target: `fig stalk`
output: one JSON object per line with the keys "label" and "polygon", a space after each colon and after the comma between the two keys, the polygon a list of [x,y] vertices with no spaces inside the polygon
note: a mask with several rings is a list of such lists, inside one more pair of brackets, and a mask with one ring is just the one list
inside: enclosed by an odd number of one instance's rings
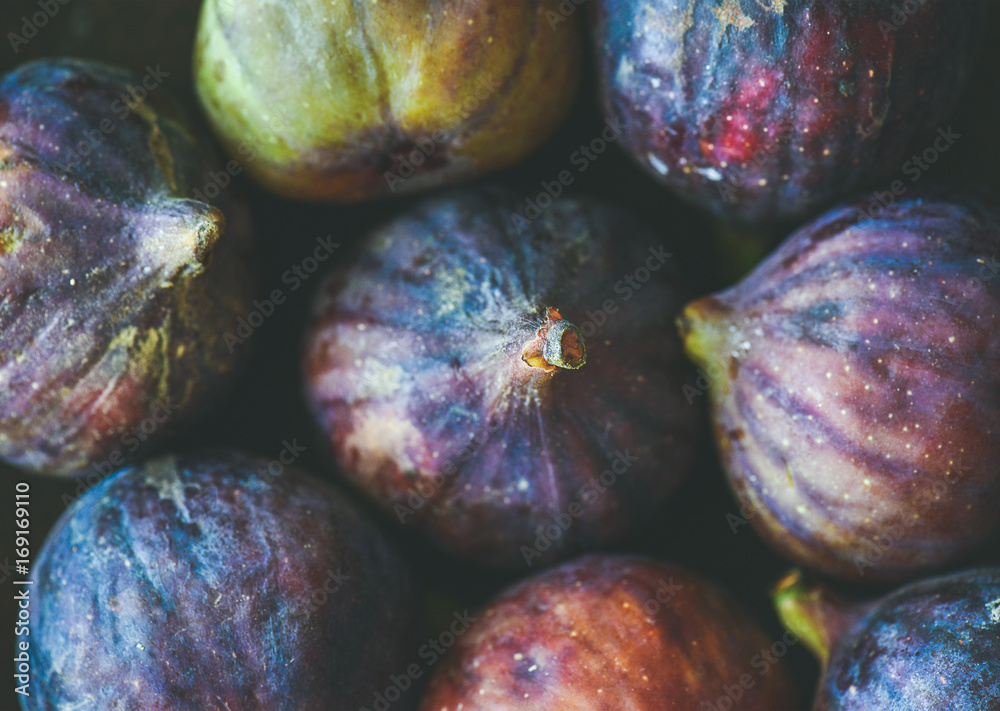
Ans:
{"label": "fig stalk", "polygon": [[853,606],[845,599],[824,587],[807,579],[798,569],[783,578],[773,589],[772,598],[782,624],[795,635],[814,653],[821,663],[825,665],[843,633],[860,621],[869,610],[868,606]]}
{"label": "fig stalk", "polygon": [[555,308],[548,307],[546,313],[546,321],[538,330],[535,338],[525,345],[521,356],[523,361],[533,368],[539,368],[550,373],[555,372],[558,368],[571,369],[578,369],[586,363],[585,343],[582,335],[577,327],[563,318]]}
{"label": "fig stalk", "polygon": [[728,319],[724,318],[730,311],[719,299],[713,296],[707,296],[687,306],[677,319],[677,327],[688,356],[699,367],[708,367],[715,359],[728,350],[731,329]]}

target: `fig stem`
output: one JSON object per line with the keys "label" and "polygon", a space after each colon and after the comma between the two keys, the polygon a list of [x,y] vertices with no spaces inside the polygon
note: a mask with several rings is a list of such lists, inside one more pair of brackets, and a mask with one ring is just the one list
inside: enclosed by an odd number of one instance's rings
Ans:
{"label": "fig stem", "polygon": [[578,369],[586,363],[586,350],[582,334],[576,326],[564,319],[555,308],[549,307],[546,312],[546,321],[538,330],[535,337],[524,346],[521,359],[530,366],[551,373],[560,368],[567,369]]}
{"label": "fig stem", "polygon": [[724,355],[729,341],[728,322],[723,316],[730,310],[714,296],[708,296],[689,304],[677,318],[676,325],[688,357],[697,365],[703,367],[709,366]]}
{"label": "fig stem", "polygon": [[839,639],[847,633],[866,615],[870,607],[864,605],[856,606],[821,585],[806,580],[800,570],[795,570],[783,578],[775,587],[772,593],[772,599],[782,624],[805,643],[821,662],[825,666]]}

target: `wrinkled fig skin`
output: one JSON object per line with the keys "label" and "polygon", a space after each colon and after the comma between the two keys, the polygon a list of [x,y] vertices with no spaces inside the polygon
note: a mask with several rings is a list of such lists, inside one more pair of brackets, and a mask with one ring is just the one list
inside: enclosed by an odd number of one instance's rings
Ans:
{"label": "wrinkled fig skin", "polygon": [[[21,467],[51,473],[74,473],[97,461],[107,473],[190,417],[199,403],[237,365],[221,338],[252,296],[249,213],[230,199],[214,207],[188,198],[215,166],[185,124],[158,95],[130,110],[119,98],[135,78],[108,65],[48,59],[25,65],[0,82],[0,393],[0,456]],[[134,431],[140,423],[155,421],[155,430]]]}
{"label": "wrinkled fig skin", "polygon": [[751,661],[772,643],[729,593],[679,567],[639,557],[587,556],[525,581],[507,591],[484,610],[435,671],[419,711],[618,711],[625,708],[634,711],[705,711],[725,694],[723,687],[751,678],[735,706],[742,711],[795,711],[802,708],[793,684],[780,662],[763,673]]}
{"label": "wrinkled fig skin", "polygon": [[261,185],[285,197],[346,202],[415,191],[462,180],[515,163],[543,142],[568,113],[577,87],[581,48],[579,19],[574,12],[564,16],[559,0],[419,0],[412,2],[356,2],[352,0],[259,0],[253,3],[205,0],[196,47],[195,68],[198,93],[220,139]]}
{"label": "wrinkled fig skin", "polygon": [[839,208],[795,233],[746,279],[726,292],[688,305],[680,321],[688,353],[710,376],[715,435],[732,487],[751,513],[749,522],[781,552],[801,564],[838,577],[876,582],[907,579],[970,552],[997,528],[1000,499],[1000,290],[996,281],[982,281],[983,267],[1000,249],[1000,217],[976,199],[941,194],[900,201],[886,210],[883,219],[869,218],[854,206]]}
{"label": "wrinkled fig skin", "polygon": [[[405,667],[416,640],[415,592],[403,563],[371,522],[334,489],[292,469],[273,476],[266,459],[235,453],[217,452],[162,458],[116,474],[89,492],[66,513],[51,534],[33,568],[31,650],[32,694],[24,699],[24,711],[77,710],[168,711],[321,711],[358,708],[395,672]],[[401,698],[399,708],[412,708]]]}
{"label": "wrinkled fig skin", "polygon": [[[825,665],[812,711],[991,711],[1000,708],[1000,568],[970,571],[911,584],[873,603],[850,625],[834,631],[832,648],[817,650]],[[806,620],[806,624],[824,625],[822,619]]]}
{"label": "wrinkled fig skin", "polygon": [[624,147],[651,175],[687,199],[718,214],[749,222],[793,217],[845,196],[880,172],[897,171],[914,149],[923,149],[947,115],[972,64],[976,36],[988,3],[922,0],[911,15],[897,15],[900,4],[889,0],[846,2],[842,0],[600,0],[594,7],[595,35],[604,111],[625,121]]}
{"label": "wrinkled fig skin", "polygon": [[[691,466],[700,413],[683,398],[682,387],[688,372],[671,324],[681,298],[664,245],[617,209],[567,200],[556,203],[519,235],[509,219],[522,203],[511,194],[488,188],[428,202],[371,234],[356,266],[330,280],[322,290],[309,331],[306,361],[308,395],[343,470],[352,481],[402,522],[419,526],[443,547],[486,564],[515,568],[544,563],[622,536],[646,521]],[[526,346],[538,347],[548,307],[577,327],[585,349],[585,361],[547,369],[528,365]],[[561,331],[565,356],[574,331]],[[601,311],[611,301],[614,313]]]}

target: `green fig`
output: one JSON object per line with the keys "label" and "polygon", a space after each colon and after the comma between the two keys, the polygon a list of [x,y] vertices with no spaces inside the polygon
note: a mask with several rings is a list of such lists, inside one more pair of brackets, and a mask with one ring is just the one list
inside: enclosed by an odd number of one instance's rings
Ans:
{"label": "green fig", "polygon": [[577,86],[581,41],[578,17],[560,10],[558,0],[474,0],[362,3],[337,0],[259,0],[252,2],[205,0],[196,42],[195,73],[198,93],[215,131],[234,158],[243,163],[251,177],[269,190],[287,197],[344,202],[415,191],[467,178],[512,164],[539,146],[567,114]]}

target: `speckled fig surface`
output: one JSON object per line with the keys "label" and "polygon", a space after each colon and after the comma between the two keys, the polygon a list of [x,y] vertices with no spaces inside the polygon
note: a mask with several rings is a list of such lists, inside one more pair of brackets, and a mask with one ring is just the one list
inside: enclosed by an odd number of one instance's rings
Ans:
{"label": "speckled fig surface", "polygon": [[196,83],[201,101],[220,139],[260,185],[284,197],[342,202],[406,193],[467,179],[512,164],[542,144],[568,114],[576,91],[581,59],[581,26],[573,5],[567,13],[557,0],[419,0],[404,3],[343,0],[262,0],[253,3],[207,0],[203,5],[195,56]]}
{"label": "speckled fig surface", "polygon": [[[30,637],[31,693],[22,700],[25,711],[106,711],[110,709],[192,711],[321,711],[358,708],[410,659],[417,634],[414,586],[402,561],[371,522],[333,488],[291,468],[275,468],[269,460],[228,450],[159,458],[116,474],[85,494],[60,520],[34,562]],[[395,706],[407,710],[412,702],[401,698]]]}
{"label": "speckled fig surface", "polygon": [[751,512],[749,522],[781,553],[802,564],[838,577],[875,582],[910,578],[970,552],[997,530],[1000,491],[1000,285],[990,267],[1000,249],[1000,216],[982,200],[957,194],[937,193],[897,202],[876,219],[867,214],[863,203],[838,208],[796,232],[749,276],[731,289],[688,305],[679,321],[687,351],[709,376],[715,435],[733,490]]}
{"label": "speckled fig surface", "polygon": [[0,456],[21,467],[51,473],[79,473],[92,465],[107,475],[189,418],[207,393],[216,391],[237,363],[221,339],[253,294],[249,217],[245,208],[225,194],[215,206],[191,198],[216,166],[185,120],[162,93],[134,102],[128,89],[140,79],[107,65],[69,60],[42,60],[19,67],[0,84]]}
{"label": "speckled fig surface", "polygon": [[531,223],[511,219],[524,204],[511,193],[485,188],[428,201],[370,234],[355,265],[330,279],[321,291],[308,331],[305,367],[309,400],[346,476],[403,524],[419,526],[440,546],[487,564],[524,569],[620,537],[646,522],[691,466],[700,423],[698,403],[689,403],[681,391],[688,371],[671,323],[682,299],[666,245],[617,208],[572,200],[558,201]]}
{"label": "speckled fig surface", "polygon": [[604,112],[625,122],[622,145],[652,177],[687,199],[718,214],[746,221],[764,221],[797,216],[845,196],[881,173],[899,171],[910,156],[932,146],[970,70],[987,3],[938,0],[847,2],[840,0],[598,0],[593,7],[594,35]]}
{"label": "speckled fig surface", "polygon": [[1000,569],[992,568],[963,572],[911,584],[868,604],[851,604],[794,576],[784,581],[775,594],[778,610],[789,627],[804,638],[823,663],[823,672],[812,711],[985,711],[1000,708]]}
{"label": "speckled fig surface", "polygon": [[761,655],[772,643],[728,592],[678,566],[645,558],[621,556],[586,556],[515,585],[482,610],[434,674],[419,711],[548,711],[555,708],[570,711],[661,711],[705,711],[721,700],[724,707],[749,711],[795,711],[803,707],[782,663],[765,663]]}

